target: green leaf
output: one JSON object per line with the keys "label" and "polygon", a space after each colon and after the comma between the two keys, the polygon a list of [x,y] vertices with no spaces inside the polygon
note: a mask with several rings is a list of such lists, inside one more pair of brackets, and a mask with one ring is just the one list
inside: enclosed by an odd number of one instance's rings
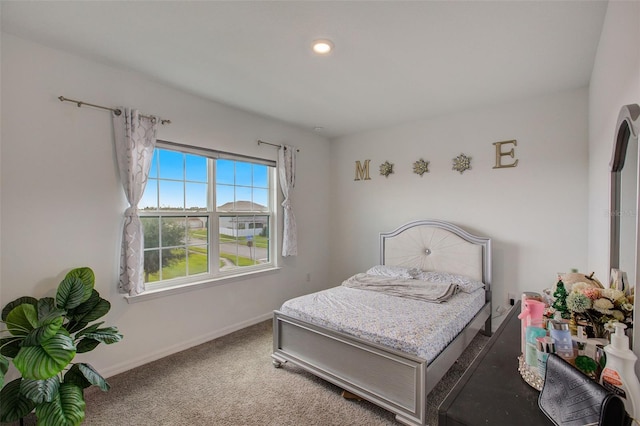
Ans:
{"label": "green leaf", "polygon": [[57,309],[55,303],[55,299],[51,297],[45,297],[38,300],[36,305],[38,312],[38,317],[39,319],[45,316],[50,312]]}
{"label": "green leaf", "polygon": [[55,317],[49,318],[40,326],[31,331],[25,338],[22,344],[24,346],[34,346],[39,345],[46,340],[54,336],[60,329],[65,318],[61,317]]}
{"label": "green leaf", "polygon": [[22,374],[24,378],[39,380],[47,379],[61,372],[73,359],[76,353],[76,349],[70,336],[62,327],[56,334],[56,335],[45,341],[41,345],[35,346],[22,347],[13,362],[16,367]]}
{"label": "green leaf", "polygon": [[46,380],[39,380],[23,379],[20,390],[23,395],[38,404],[45,402],[49,402],[53,401],[58,392],[60,385],[59,377],[55,376]]}
{"label": "green leaf", "polygon": [[54,298],[48,297],[39,300],[37,305],[38,317],[39,322],[41,325],[46,322],[50,320],[51,318],[62,317],[66,314],[66,310],[59,309],[56,307],[56,303]]}
{"label": "green leaf", "polygon": [[35,307],[37,306],[38,300],[32,297],[21,297],[11,302],[10,302],[3,308],[1,316],[1,320],[6,322],[8,314],[12,310],[16,307],[22,304],[29,304]]}
{"label": "green leaf", "polygon": [[64,374],[64,383],[74,384],[82,389],[89,388],[91,384],[80,370],[79,364],[75,364]]}
{"label": "green leaf", "polygon": [[123,337],[118,331],[117,327],[111,327],[101,328],[93,330],[96,327],[92,326],[76,334],[78,336],[82,335],[84,338],[77,343],[77,353],[84,353],[93,350],[99,343],[112,344],[121,341]]}
{"label": "green leaf", "polygon": [[84,322],[77,322],[73,320],[69,321],[65,326],[65,330],[66,328],[68,332],[72,334],[77,332],[77,331],[82,329],[87,326],[88,323]]}
{"label": "green leaf", "polygon": [[34,409],[36,404],[27,398],[20,392],[21,382],[22,379],[19,378],[6,384],[0,391],[0,422],[6,423],[18,421],[20,419],[24,417]]}
{"label": "green leaf", "polygon": [[106,381],[91,365],[84,363],[77,363],[65,374],[64,383],[71,382],[79,386],[84,389],[92,385],[98,386],[101,390],[106,391],[110,390],[110,386]]}
{"label": "green leaf", "polygon": [[110,302],[100,297],[98,291],[93,290],[89,299],[88,299],[68,314],[75,321],[81,323],[89,323],[98,319],[107,314],[111,307]]}
{"label": "green leaf", "polygon": [[89,352],[96,348],[100,343],[99,341],[92,339],[86,338],[81,339],[76,345],[77,349],[77,353],[84,353]]}
{"label": "green leaf", "polygon": [[78,306],[86,300],[85,295],[85,286],[80,278],[72,276],[68,276],[59,284],[56,296],[56,306],[61,309],[70,310]]}
{"label": "green leaf", "polygon": [[106,381],[90,364],[80,363],[79,368],[87,380],[93,385],[98,386],[101,390],[106,392],[110,389],[110,385]]}
{"label": "green leaf", "polygon": [[1,389],[4,384],[4,379],[9,367],[9,360],[3,356],[1,354],[0,356],[0,387]]}
{"label": "green leaf", "polygon": [[66,278],[73,277],[77,278],[81,280],[85,289],[85,294],[82,301],[86,301],[90,296],[95,285],[95,275],[92,269],[88,267],[81,267],[71,270],[66,276]]}
{"label": "green leaf", "polygon": [[23,339],[22,337],[10,337],[8,338],[0,339],[0,354],[6,357],[11,358],[15,358],[17,355],[21,347],[21,343]]}
{"label": "green leaf", "polygon": [[76,338],[83,336],[84,334],[91,333],[95,332],[100,326],[100,325],[104,324],[104,321],[103,321],[90,325],[92,326],[87,327],[76,333]]}
{"label": "green leaf", "polygon": [[75,426],[81,424],[85,417],[85,405],[82,389],[74,384],[68,383],[64,383],[60,386],[59,393],[53,401],[40,404],[36,409],[36,415],[38,419],[38,425],[50,425]]}
{"label": "green leaf", "polygon": [[118,342],[122,340],[123,336],[118,333],[117,327],[107,327],[98,329],[94,332],[90,332],[84,333],[84,337],[87,338],[93,339],[106,344],[110,344]]}
{"label": "green leaf", "polygon": [[25,336],[38,325],[36,306],[24,303],[17,306],[8,313],[6,321],[7,328],[10,333],[17,336]]}
{"label": "green leaf", "polygon": [[110,344],[118,342],[122,340],[123,336],[118,333],[118,329],[114,327],[97,328],[104,322],[100,322],[92,325],[78,332],[75,336],[76,338],[83,337],[76,345],[77,347],[77,353],[84,353],[92,350],[100,343]]}

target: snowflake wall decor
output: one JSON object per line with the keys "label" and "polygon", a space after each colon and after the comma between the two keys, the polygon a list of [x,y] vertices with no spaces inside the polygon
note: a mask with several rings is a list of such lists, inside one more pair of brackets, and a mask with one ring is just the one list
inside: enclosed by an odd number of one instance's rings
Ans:
{"label": "snowflake wall decor", "polygon": [[452,169],[461,173],[461,174],[466,170],[471,169],[470,163],[471,161],[471,157],[469,157],[463,154],[460,154],[460,155],[453,159],[453,165]]}
{"label": "snowflake wall decor", "polygon": [[384,163],[380,165],[380,174],[386,177],[391,174],[393,173],[393,163],[388,163],[390,162],[386,161]]}
{"label": "snowflake wall decor", "polygon": [[429,172],[428,168],[429,162],[422,159],[419,160],[413,163],[413,172],[420,175],[422,177],[424,173],[428,173]]}

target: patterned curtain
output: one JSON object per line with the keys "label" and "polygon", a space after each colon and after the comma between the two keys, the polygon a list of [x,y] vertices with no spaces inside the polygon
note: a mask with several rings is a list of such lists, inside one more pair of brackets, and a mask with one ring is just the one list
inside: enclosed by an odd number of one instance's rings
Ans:
{"label": "patterned curtain", "polygon": [[279,149],[278,164],[280,185],[284,198],[282,203],[284,215],[284,222],[282,256],[297,256],[297,233],[296,222],[291,203],[291,198],[295,183],[295,173],[296,149],[287,145],[281,145]]}
{"label": "patterned curtain", "polygon": [[145,289],[143,265],[144,259],[143,251],[144,245],[142,224],[139,218],[137,206],[143,194],[147,181],[156,140],[157,129],[159,120],[155,117],[145,117],[140,115],[138,111],[127,108],[120,108],[123,113],[119,115],[113,115],[116,153],[120,176],[129,206],[124,213],[124,220],[120,267],[119,290],[132,296],[142,293]]}

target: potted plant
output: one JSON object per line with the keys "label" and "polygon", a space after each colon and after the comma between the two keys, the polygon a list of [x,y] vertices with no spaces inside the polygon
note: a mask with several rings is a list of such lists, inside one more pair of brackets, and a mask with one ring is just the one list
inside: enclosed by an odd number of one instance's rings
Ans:
{"label": "potted plant", "polygon": [[[0,323],[4,325],[0,331],[0,422],[10,422],[21,420],[34,410],[39,424],[50,425],[79,425],[85,418],[84,388],[95,385],[104,391],[109,389],[108,382],[88,363],[73,363],[76,354],[91,351],[101,343],[111,344],[123,339],[116,327],[101,327],[103,322],[92,323],[107,314],[111,306],[94,288],[95,278],[94,272],[88,266],[71,270],[58,286],[55,298],[49,297],[38,299],[31,297],[21,297],[7,304],[2,311]],[[10,358],[21,377],[6,383],[4,379],[9,367]]]}

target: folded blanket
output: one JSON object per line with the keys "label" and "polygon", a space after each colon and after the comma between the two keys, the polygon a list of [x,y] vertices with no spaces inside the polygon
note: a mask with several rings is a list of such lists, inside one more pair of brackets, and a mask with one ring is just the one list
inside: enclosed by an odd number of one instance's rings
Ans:
{"label": "folded blanket", "polygon": [[458,292],[457,285],[450,283],[435,283],[410,279],[401,279],[382,276],[369,275],[364,273],[359,273],[344,281],[342,285],[347,287],[371,291],[376,291],[395,296],[426,301],[434,303],[440,303],[447,300]]}

